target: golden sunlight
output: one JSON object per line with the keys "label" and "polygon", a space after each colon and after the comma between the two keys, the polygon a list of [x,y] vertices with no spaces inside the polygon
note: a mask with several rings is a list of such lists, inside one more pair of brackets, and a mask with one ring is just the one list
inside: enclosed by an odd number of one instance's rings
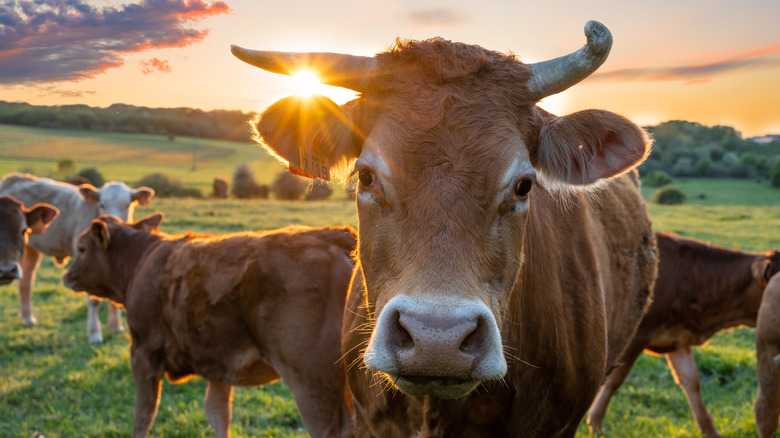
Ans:
{"label": "golden sunlight", "polygon": [[306,97],[316,94],[321,85],[319,80],[315,73],[307,70],[302,70],[293,75],[296,85],[298,89],[297,94]]}

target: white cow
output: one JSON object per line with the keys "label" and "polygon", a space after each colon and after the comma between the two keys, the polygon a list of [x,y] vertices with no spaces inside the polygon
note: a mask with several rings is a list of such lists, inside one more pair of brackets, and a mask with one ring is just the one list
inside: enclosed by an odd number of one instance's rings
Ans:
{"label": "white cow", "polygon": [[[32,311],[31,294],[36,272],[42,255],[48,255],[54,257],[58,266],[63,266],[69,257],[73,256],[75,243],[80,233],[89,226],[92,220],[103,214],[114,216],[124,221],[132,221],[133,211],[136,204],[146,205],[154,195],[154,190],[147,187],[132,189],[123,183],[114,181],[106,183],[99,189],[87,184],[76,186],[26,174],[9,174],[0,181],[0,194],[10,195],[28,205],[39,203],[47,203],[59,209],[61,215],[51,225],[45,234],[31,236],[25,248],[22,260],[22,278],[19,282],[20,302],[20,313],[25,325],[31,326],[37,323]],[[87,331],[90,343],[97,344],[103,341],[102,330],[98,315],[100,301],[88,298],[88,310]],[[109,310],[108,324],[115,333],[123,330],[117,307],[110,305]]]}

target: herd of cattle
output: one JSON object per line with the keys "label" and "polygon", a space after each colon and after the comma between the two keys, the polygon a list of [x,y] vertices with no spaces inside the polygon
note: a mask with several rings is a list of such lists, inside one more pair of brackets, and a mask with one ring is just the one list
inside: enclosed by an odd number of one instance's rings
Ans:
{"label": "herd of cattle", "polygon": [[[0,285],[18,280],[23,324],[35,325],[30,294],[42,254],[61,263],[74,258],[63,280],[66,286],[117,306],[108,314],[111,330],[123,330],[117,307],[125,308],[131,341],[130,354],[136,389],[133,436],[145,437],[157,412],[163,375],[175,383],[197,374],[208,381],[204,404],[207,420],[219,437],[228,437],[233,385],[259,385],[283,378],[292,390],[305,427],[312,436],[409,437],[572,437],[586,413],[592,432],[601,433],[607,404],[643,351],[664,354],[704,436],[720,436],[700,397],[698,373],[691,349],[726,327],[756,324],[759,390],[754,412],[760,437],[772,437],[780,415],[780,274],[780,252],[750,254],[652,230],[635,169],[650,153],[650,142],[642,130],[619,114],[590,109],[558,118],[535,104],[583,80],[604,62],[612,45],[611,33],[598,22],[586,24],[587,45],[569,55],[531,65],[480,47],[441,40],[399,41],[394,49],[369,57],[324,53],[283,53],[231,48],[237,58],[271,72],[290,74],[303,67],[316,69],[325,83],[358,91],[359,98],[340,106],[323,97],[282,99],[267,109],[254,124],[256,140],[297,174],[320,177],[357,175],[358,232],[349,227],[290,227],[264,232],[168,235],[160,231],[161,213],[133,221],[134,206],[150,203],[155,191],[112,181],[97,189],[12,173],[0,181]],[[88,333],[90,343],[103,342],[94,298],[89,298]]]}

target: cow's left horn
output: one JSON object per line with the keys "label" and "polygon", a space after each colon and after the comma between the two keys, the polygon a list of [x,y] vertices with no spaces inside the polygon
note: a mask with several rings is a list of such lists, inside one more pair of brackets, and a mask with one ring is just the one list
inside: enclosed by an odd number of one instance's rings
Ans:
{"label": "cow's left horn", "polygon": [[231,52],[238,58],[247,63],[274,73],[290,75],[301,69],[309,68],[317,72],[320,81],[324,84],[346,88],[360,92],[366,91],[376,68],[376,59],[368,57],[334,53],[320,52],[302,53],[250,50],[231,44]]}
{"label": "cow's left horn", "polygon": [[588,21],[585,26],[586,45],[571,54],[550,60],[529,65],[533,75],[526,83],[534,101],[538,101],[547,96],[561,92],[586,78],[601,66],[607,58],[611,48],[613,39],[610,31],[602,23],[595,21]]}

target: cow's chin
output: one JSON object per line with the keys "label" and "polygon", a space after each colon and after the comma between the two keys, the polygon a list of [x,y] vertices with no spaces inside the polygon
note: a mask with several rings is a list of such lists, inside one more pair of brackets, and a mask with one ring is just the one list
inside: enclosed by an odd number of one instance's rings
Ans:
{"label": "cow's chin", "polygon": [[9,284],[17,277],[0,277],[0,286]]}
{"label": "cow's chin", "polygon": [[482,382],[478,380],[470,380],[447,378],[440,378],[424,376],[406,376],[388,375],[390,379],[399,390],[409,395],[419,397],[429,395],[435,396],[442,399],[457,399],[465,396],[475,389]]}

